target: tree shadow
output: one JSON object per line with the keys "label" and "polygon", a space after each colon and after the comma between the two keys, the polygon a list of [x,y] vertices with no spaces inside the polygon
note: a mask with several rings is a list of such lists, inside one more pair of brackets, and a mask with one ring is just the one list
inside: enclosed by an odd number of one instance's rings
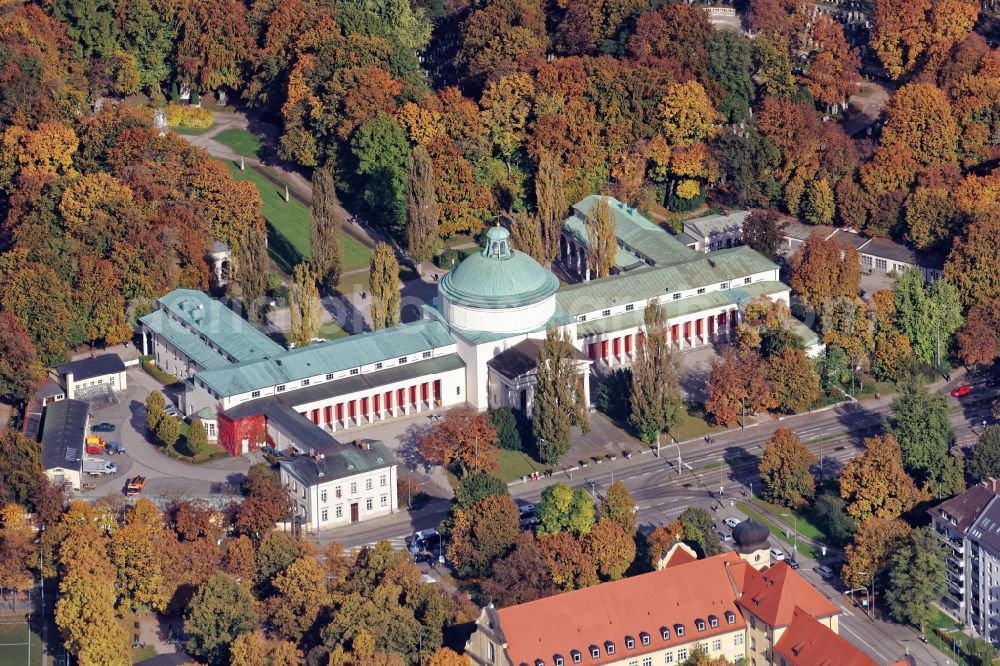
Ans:
{"label": "tree shadow", "polygon": [[328,312],[334,322],[347,333],[352,334],[360,333],[371,330],[362,312],[343,294],[336,292],[322,299],[323,308]]}
{"label": "tree shadow", "polygon": [[730,467],[729,479],[745,485],[750,483],[759,484],[758,468],[762,457],[750,450],[736,446],[729,446],[723,452],[723,461]]}

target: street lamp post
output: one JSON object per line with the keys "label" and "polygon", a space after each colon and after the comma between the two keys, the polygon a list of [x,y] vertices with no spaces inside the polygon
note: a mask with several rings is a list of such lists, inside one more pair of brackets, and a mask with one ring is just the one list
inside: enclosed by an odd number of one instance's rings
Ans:
{"label": "street lamp post", "polygon": [[873,621],[875,618],[875,572],[866,572],[862,571],[857,573],[860,575],[869,575],[871,579],[870,584],[871,584],[870,603],[870,616]]}
{"label": "street lamp post", "polygon": [[797,517],[795,514],[785,513],[780,514],[785,517],[793,517],[793,528],[794,532],[793,537],[793,552],[797,557]]}

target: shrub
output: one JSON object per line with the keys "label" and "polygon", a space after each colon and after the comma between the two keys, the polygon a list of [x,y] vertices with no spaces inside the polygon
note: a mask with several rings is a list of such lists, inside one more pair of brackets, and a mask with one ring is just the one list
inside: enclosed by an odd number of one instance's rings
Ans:
{"label": "shrub", "polygon": [[613,420],[620,421],[626,421],[631,413],[632,372],[628,369],[616,369],[605,377],[596,388],[595,401],[598,409]]}
{"label": "shrub", "polygon": [[150,360],[146,360],[142,362],[142,367],[144,371],[162,384],[167,385],[178,383],[182,380],[173,376],[159,368]]}
{"label": "shrub", "polygon": [[200,94],[196,90],[192,90],[190,94],[190,98],[189,103],[191,106],[200,107],[201,101]]}
{"label": "shrub", "polygon": [[207,109],[186,105],[171,103],[166,106],[168,126],[174,128],[181,126],[197,129],[207,129],[213,127],[214,121],[211,111]]}
{"label": "shrub", "polygon": [[445,250],[436,257],[436,265],[440,268],[449,270],[457,266],[461,258],[460,253],[456,250],[450,248]]}
{"label": "shrub", "polygon": [[151,392],[147,397],[146,402],[146,414],[147,428],[154,433],[164,414],[165,400],[164,396],[160,391],[156,390]]}
{"label": "shrub", "polygon": [[498,441],[497,444],[499,448],[514,451],[520,451],[524,448],[517,418],[511,408],[507,407],[502,407],[491,412],[491,420],[497,432]]}
{"label": "shrub", "polygon": [[173,447],[176,443],[180,436],[180,426],[176,417],[164,416],[157,425],[155,434],[158,441],[165,446],[169,447]]}
{"label": "shrub", "polygon": [[171,86],[170,93],[170,98],[171,102],[175,104],[179,104],[180,100],[180,96],[178,83],[174,82]]}

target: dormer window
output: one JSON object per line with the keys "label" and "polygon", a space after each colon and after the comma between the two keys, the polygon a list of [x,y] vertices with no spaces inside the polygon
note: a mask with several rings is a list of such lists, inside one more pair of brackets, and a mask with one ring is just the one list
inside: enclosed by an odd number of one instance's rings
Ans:
{"label": "dormer window", "polygon": [[610,316],[611,312],[611,310],[610,309],[606,309],[602,311],[602,316],[605,317]]}
{"label": "dormer window", "polygon": [[699,631],[704,631],[705,629],[705,623],[704,621],[700,619],[696,619],[695,623],[696,625],[696,629]]}
{"label": "dormer window", "polygon": [[591,654],[593,659],[598,659],[600,656],[600,648],[596,646],[591,646],[590,649]]}
{"label": "dormer window", "polygon": [[719,626],[718,618],[714,615],[710,615],[709,618],[709,623],[710,627],[715,628]]}
{"label": "dormer window", "polygon": [[615,644],[611,641],[606,641],[604,645],[605,645],[605,650],[608,655],[613,655],[615,651]]}
{"label": "dormer window", "polygon": [[634,647],[634,641],[633,637],[629,636],[625,636],[625,646],[627,650],[632,650]]}
{"label": "dormer window", "polygon": [[678,625],[674,625],[675,633],[676,637],[683,637],[685,632],[685,630],[684,625],[680,624],[676,624]]}
{"label": "dormer window", "polygon": [[661,635],[663,640],[669,640],[670,638],[670,632],[669,628],[665,627],[661,627],[660,632],[661,630]]}
{"label": "dormer window", "polygon": [[558,654],[554,655],[554,665],[557,666],[564,666],[564,659],[562,655]]}
{"label": "dormer window", "polygon": [[644,646],[648,646],[650,643],[650,636],[647,632],[644,632],[640,633],[641,644]]}
{"label": "dormer window", "polygon": [[575,649],[571,651],[571,657],[574,664],[579,664],[582,660],[582,653]]}
{"label": "dormer window", "polygon": [[727,611],[725,615],[727,623],[728,624],[734,624],[735,622],[735,615],[736,614],[731,611]]}
{"label": "dormer window", "polygon": [[534,663],[534,666],[545,666],[545,664],[544,660],[540,659],[536,659]]}

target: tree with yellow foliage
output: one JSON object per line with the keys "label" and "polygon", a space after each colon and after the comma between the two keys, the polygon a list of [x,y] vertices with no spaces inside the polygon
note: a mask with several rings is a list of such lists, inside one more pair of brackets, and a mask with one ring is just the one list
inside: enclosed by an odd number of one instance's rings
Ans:
{"label": "tree with yellow foliage", "polygon": [[609,276],[615,264],[617,245],[615,219],[610,207],[608,197],[600,196],[594,204],[587,224],[588,246],[588,261],[594,278],[600,278]]}
{"label": "tree with yellow foliage", "polygon": [[659,109],[660,130],[671,146],[687,146],[696,142],[713,138],[718,133],[721,116],[716,112],[709,96],[702,85],[696,81],[692,80],[681,84],[673,83],[668,86]]}
{"label": "tree with yellow foliage", "polygon": [[468,655],[460,654],[446,647],[441,647],[433,654],[428,661],[428,666],[471,666],[471,662]]}

